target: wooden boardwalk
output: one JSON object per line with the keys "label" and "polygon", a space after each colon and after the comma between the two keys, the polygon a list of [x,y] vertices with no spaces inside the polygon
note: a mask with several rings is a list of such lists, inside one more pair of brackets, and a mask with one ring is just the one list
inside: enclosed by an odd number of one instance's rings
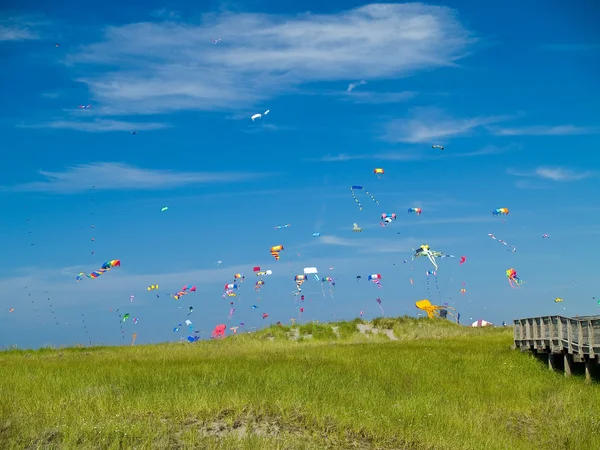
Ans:
{"label": "wooden boardwalk", "polygon": [[565,376],[570,376],[572,371],[573,363],[585,363],[585,377],[587,382],[591,382],[591,364],[600,364],[600,316],[589,316],[570,318],[559,316],[544,316],[542,317],[527,318],[514,320],[514,348],[518,348],[522,351],[534,351],[540,354],[547,354],[549,369],[554,370],[557,355],[563,355]]}

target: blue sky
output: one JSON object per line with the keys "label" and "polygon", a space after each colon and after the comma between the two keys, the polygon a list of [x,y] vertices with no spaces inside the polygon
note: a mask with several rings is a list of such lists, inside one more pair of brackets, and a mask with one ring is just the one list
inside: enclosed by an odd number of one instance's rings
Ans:
{"label": "blue sky", "polygon": [[[92,9],[71,1],[8,3],[0,14],[0,68],[1,197],[0,345],[27,347],[87,343],[88,338],[98,344],[127,344],[135,331],[138,343],[178,340],[188,334],[171,330],[188,318],[207,335],[215,325],[256,327],[297,317],[296,302],[305,308],[301,321],[351,319],[363,311],[365,319],[381,315],[375,299],[380,296],[386,315],[416,314],[415,301],[430,297],[433,303],[448,302],[460,311],[463,324],[482,318],[496,323],[533,315],[598,313],[596,256],[600,251],[599,205],[600,171],[599,65],[600,33],[593,27],[600,10],[590,1],[574,8],[560,2],[475,2],[463,0],[432,4],[369,4],[354,2],[208,2],[203,10],[193,2],[109,2]],[[322,275],[337,278],[333,298],[312,278],[303,285],[304,304],[293,298],[293,276],[314,265]],[[426,259],[411,261],[412,249],[424,243],[458,258],[439,260],[438,291],[432,278],[428,293],[425,272],[433,267]],[[222,291],[238,272],[245,274],[231,319]],[[352,184],[364,185],[381,202],[379,207],[363,196],[360,212],[349,193]],[[123,265],[95,279],[74,280],[78,272],[91,272],[113,258]],[[254,293],[254,266],[274,271],[259,294]],[[525,284],[512,290],[504,273],[514,267]],[[197,285],[197,291],[177,301],[169,297],[184,285]],[[380,214],[395,212],[399,218],[386,228],[379,225]],[[515,254],[488,237],[488,232],[518,247]],[[365,279],[370,272],[383,275],[381,290]],[[268,250],[279,243],[286,249],[277,263]],[[501,206],[511,209],[504,221],[490,213]],[[123,324],[125,339],[121,337],[119,313],[139,319]],[[149,284],[160,284],[160,299],[145,290]],[[253,123],[249,116],[269,109],[269,114]],[[408,207],[422,207],[422,216],[407,215]],[[380,180],[372,172],[377,166],[386,169]],[[361,234],[351,232],[354,221],[365,229]],[[288,223],[292,226],[278,231],[273,226]]]}

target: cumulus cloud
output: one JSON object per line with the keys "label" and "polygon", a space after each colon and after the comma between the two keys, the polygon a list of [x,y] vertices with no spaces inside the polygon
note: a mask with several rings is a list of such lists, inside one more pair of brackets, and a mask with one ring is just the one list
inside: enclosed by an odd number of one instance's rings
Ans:
{"label": "cumulus cloud", "polygon": [[186,185],[221,182],[243,181],[268,175],[267,174],[249,173],[188,172],[140,168],[122,163],[98,162],[69,167],[62,171],[55,172],[39,170],[39,174],[44,177],[46,181],[38,181],[17,185],[6,189],[18,191],[34,191],[69,194],[89,190],[93,188],[100,190],[148,190],[180,187]]}
{"label": "cumulus cloud", "polygon": [[[102,41],[84,47],[81,52],[70,57],[69,63],[86,66],[97,73],[79,79],[87,84],[104,114],[125,113],[157,113],[185,109],[208,110],[246,107],[258,101],[309,82],[346,80],[350,78],[381,79],[407,76],[419,70],[451,66],[467,53],[468,46],[474,41],[450,8],[415,3],[411,4],[372,4],[334,14],[306,14],[295,16],[243,13],[210,14],[203,16],[201,24],[185,23],[173,20],[159,23],[144,22],[106,28]],[[211,38],[224,36],[219,45],[212,45]]]}

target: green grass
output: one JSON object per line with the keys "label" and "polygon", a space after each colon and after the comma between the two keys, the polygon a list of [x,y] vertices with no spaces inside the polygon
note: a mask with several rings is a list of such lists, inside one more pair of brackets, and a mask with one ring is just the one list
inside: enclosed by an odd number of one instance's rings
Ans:
{"label": "green grass", "polygon": [[256,449],[392,448],[397,449],[519,449],[600,448],[600,388],[598,384],[585,385],[581,377],[566,378],[559,372],[553,373],[533,356],[512,349],[512,328],[471,329],[440,320],[400,318],[372,322],[395,333],[393,342],[384,334],[361,334],[356,329],[357,324],[370,325],[362,321],[271,328],[218,341],[114,348],[108,347],[0,352],[0,449],[45,448],[160,449],[197,448]]}

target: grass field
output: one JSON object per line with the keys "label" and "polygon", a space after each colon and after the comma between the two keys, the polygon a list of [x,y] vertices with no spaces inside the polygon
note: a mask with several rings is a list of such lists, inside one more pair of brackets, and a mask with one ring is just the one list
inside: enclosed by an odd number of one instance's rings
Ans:
{"label": "grass field", "polygon": [[[277,327],[216,341],[145,346],[0,351],[0,449],[45,448],[125,448],[322,449],[326,448],[463,449],[523,449],[600,448],[600,388],[598,384],[585,385],[581,377],[566,378],[559,372],[553,373],[535,357],[511,349],[512,328],[478,329],[462,327],[440,320],[400,318],[332,324],[309,324],[296,327]],[[376,330],[392,330],[388,335]]]}

